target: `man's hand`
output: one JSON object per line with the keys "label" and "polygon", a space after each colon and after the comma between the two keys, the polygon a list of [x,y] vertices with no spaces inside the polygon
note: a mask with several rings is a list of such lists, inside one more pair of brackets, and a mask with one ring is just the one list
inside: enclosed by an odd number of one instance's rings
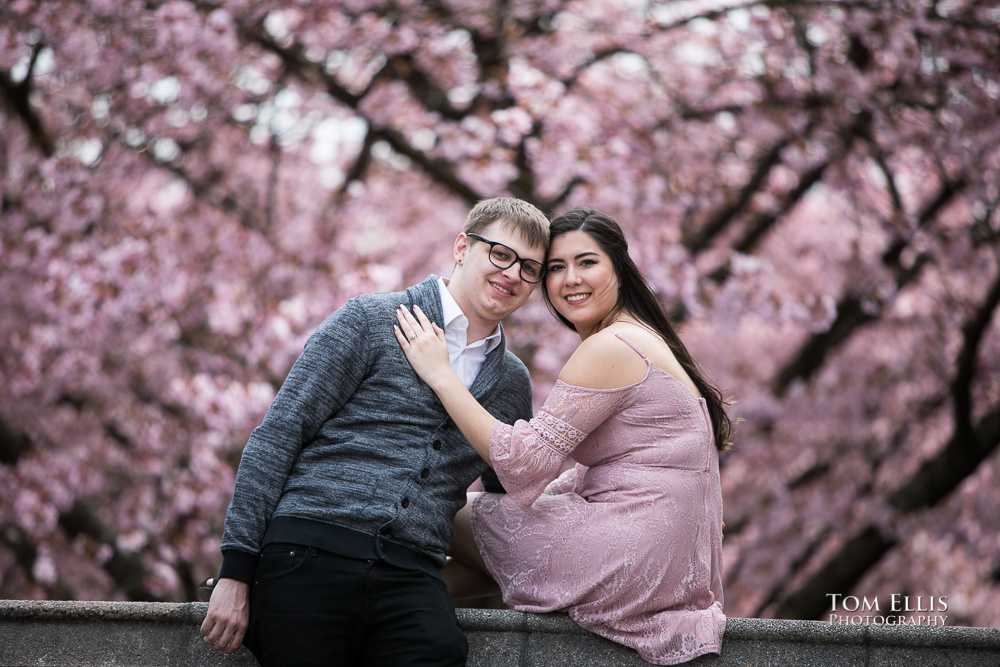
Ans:
{"label": "man's hand", "polygon": [[249,585],[233,579],[222,578],[217,583],[212,594],[207,615],[201,627],[201,632],[206,642],[214,649],[226,654],[234,653],[241,645],[248,626],[249,614]]}

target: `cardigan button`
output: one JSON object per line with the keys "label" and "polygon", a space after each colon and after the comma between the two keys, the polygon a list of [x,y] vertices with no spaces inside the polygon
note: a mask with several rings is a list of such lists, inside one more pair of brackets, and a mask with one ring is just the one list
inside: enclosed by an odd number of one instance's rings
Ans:
{"label": "cardigan button", "polygon": [[404,509],[408,507],[410,502],[408,498],[404,497],[401,501],[401,505]]}
{"label": "cardigan button", "polygon": [[425,479],[429,476],[430,472],[428,468],[423,468],[420,473],[420,478]]}
{"label": "cardigan button", "polygon": [[437,439],[432,443],[432,448],[435,450],[440,450],[442,445],[441,441]]}

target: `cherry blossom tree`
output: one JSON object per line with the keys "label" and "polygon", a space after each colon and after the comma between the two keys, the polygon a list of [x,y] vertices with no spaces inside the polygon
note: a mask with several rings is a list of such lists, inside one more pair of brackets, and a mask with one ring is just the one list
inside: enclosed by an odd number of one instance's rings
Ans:
{"label": "cherry blossom tree", "polygon": [[[8,0],[0,10],[0,596],[12,598],[186,600],[220,562],[218,542],[240,452],[312,329],[347,298],[363,291],[398,289],[433,272],[447,276],[453,237],[474,201],[503,193],[521,197],[554,214],[583,203],[606,211],[623,223],[636,259],[671,309],[691,350],[732,399],[739,425],[735,447],[723,456],[727,614],[824,619],[833,594],[864,596],[947,596],[949,624],[1000,624],[1000,467],[1000,213],[1000,8],[985,0],[796,0],[659,2],[654,0],[285,0]],[[539,402],[574,344],[535,297],[506,324],[514,349],[532,370]]]}

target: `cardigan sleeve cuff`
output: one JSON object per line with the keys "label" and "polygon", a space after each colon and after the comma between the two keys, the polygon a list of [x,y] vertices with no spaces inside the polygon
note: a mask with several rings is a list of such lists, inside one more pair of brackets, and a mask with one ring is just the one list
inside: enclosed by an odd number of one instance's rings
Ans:
{"label": "cardigan sleeve cuff", "polygon": [[223,562],[219,573],[218,578],[228,578],[240,581],[249,585],[253,582],[258,559],[258,555],[234,549],[223,550]]}

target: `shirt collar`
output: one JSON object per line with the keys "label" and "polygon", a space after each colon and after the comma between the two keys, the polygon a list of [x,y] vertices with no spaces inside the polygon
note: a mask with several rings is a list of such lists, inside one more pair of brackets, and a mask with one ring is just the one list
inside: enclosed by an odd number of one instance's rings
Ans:
{"label": "shirt collar", "polygon": [[[438,283],[442,307],[442,320],[446,331],[459,326],[455,321],[466,316],[447,288],[444,278],[438,277]],[[485,352],[488,353],[500,345],[502,328],[499,322],[494,329],[484,340]],[[460,327],[467,333],[468,322],[466,318],[465,324]]]}

